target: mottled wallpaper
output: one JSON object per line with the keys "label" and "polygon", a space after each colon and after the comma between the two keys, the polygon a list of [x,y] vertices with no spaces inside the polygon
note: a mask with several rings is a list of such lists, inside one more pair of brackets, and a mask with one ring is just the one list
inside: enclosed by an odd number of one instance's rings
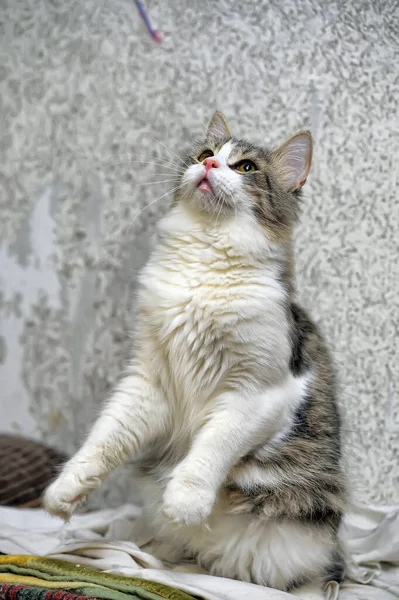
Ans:
{"label": "mottled wallpaper", "polygon": [[[234,132],[273,147],[300,128],[310,127],[316,140],[313,168],[307,184],[302,223],[297,232],[297,277],[300,299],[321,324],[333,350],[338,371],[345,440],[345,460],[354,495],[364,501],[399,502],[399,396],[398,392],[399,242],[398,160],[399,156],[399,10],[396,0],[301,0],[216,1],[148,0],[146,6],[166,39],[160,48],[149,38],[132,0],[0,0],[0,350],[1,430],[19,432],[71,452],[79,445],[129,354],[134,313],[136,276],[153,243],[155,222],[170,201],[171,169],[179,154],[202,129],[214,109],[224,110]],[[128,499],[135,490],[129,466],[116,473],[95,501],[111,505]]]}

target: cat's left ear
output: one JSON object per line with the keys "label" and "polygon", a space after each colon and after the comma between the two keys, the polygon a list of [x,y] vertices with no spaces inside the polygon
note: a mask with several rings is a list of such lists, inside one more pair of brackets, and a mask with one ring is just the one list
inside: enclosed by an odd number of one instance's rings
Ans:
{"label": "cat's left ear", "polygon": [[286,190],[292,192],[300,190],[306,181],[311,167],[313,143],[311,134],[307,131],[301,131],[290,138],[281,146],[274,151],[272,155],[278,166],[279,175]]}
{"label": "cat's left ear", "polygon": [[217,142],[226,138],[230,139],[232,136],[226,119],[224,115],[220,112],[216,111],[211,118],[207,128],[206,139],[209,141]]}

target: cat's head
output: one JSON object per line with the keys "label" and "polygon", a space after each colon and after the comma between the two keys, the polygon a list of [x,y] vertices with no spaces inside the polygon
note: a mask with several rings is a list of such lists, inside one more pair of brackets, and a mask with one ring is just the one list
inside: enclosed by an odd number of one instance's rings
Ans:
{"label": "cat's head", "polygon": [[241,212],[253,215],[261,227],[284,235],[284,231],[290,231],[298,216],[300,191],[307,178],[310,169],[312,154],[312,138],[309,132],[303,130],[290,138],[281,146],[272,152],[232,136],[225,118],[222,113],[216,112],[210,121],[204,141],[196,146],[186,159],[187,166],[182,174],[179,188],[175,197],[176,202],[187,202],[193,209],[216,219],[234,218]]}

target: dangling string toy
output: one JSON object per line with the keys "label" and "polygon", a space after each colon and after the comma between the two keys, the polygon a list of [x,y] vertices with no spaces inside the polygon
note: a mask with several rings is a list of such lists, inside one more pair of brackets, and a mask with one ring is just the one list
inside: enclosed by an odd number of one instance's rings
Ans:
{"label": "dangling string toy", "polygon": [[153,27],[141,0],[135,0],[136,5],[149,33],[155,42],[161,45],[162,41],[162,36],[161,32]]}

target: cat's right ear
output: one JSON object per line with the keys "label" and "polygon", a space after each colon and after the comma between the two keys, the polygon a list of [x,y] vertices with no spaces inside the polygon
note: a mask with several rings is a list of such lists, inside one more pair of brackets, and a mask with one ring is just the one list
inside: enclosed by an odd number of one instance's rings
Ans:
{"label": "cat's right ear", "polygon": [[221,140],[230,139],[232,136],[226,119],[222,113],[217,110],[213,115],[208,125],[206,136],[207,141],[213,142],[217,142]]}

